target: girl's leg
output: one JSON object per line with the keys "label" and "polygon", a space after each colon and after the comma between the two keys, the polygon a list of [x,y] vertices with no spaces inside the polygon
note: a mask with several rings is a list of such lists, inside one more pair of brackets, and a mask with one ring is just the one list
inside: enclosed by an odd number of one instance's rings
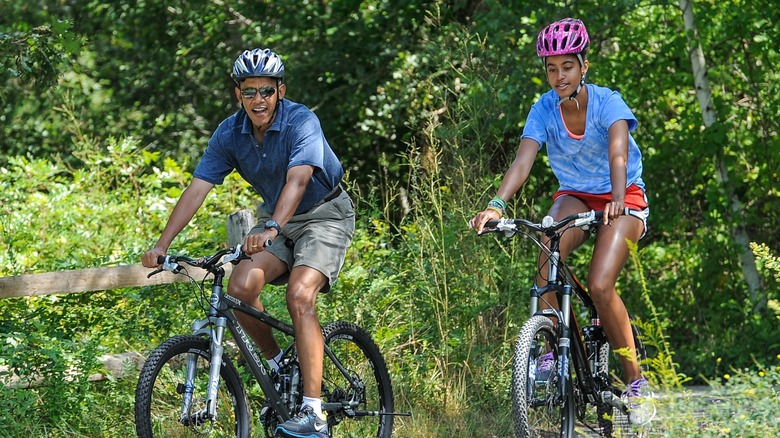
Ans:
{"label": "girl's leg", "polygon": [[[571,214],[588,211],[589,209],[584,202],[572,196],[565,195],[556,199],[549,213],[555,220],[559,220]],[[588,240],[590,234],[578,228],[569,230],[564,234],[560,242],[559,248],[562,260],[566,260],[569,254]],[[547,284],[547,280],[549,265],[549,259],[544,253],[540,253],[538,261],[538,270],[536,284],[540,287]],[[549,298],[546,298],[548,302],[557,308],[557,302]],[[549,240],[545,237],[541,240],[544,245],[549,246]],[[544,308],[550,307],[545,304],[544,300],[540,300],[540,306]]]}
{"label": "girl's leg", "polygon": [[642,234],[644,226],[641,220],[631,216],[622,216],[612,221],[609,225],[599,225],[588,277],[588,289],[596,307],[606,334],[612,346],[613,350],[628,349],[630,355],[618,355],[625,371],[626,383],[630,383],[642,377],[636,357],[636,351],[629,316],[623,301],[617,293],[615,285],[618,277],[628,258],[629,251],[626,239],[636,243]]}

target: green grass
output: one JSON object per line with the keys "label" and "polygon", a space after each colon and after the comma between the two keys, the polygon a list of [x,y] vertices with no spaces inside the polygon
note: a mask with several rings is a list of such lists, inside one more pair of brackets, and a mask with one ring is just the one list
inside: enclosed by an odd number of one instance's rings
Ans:
{"label": "green grass", "polygon": [[[659,390],[656,402],[658,413],[650,428],[645,431],[647,436],[690,437],[754,437],[780,436],[780,395],[780,356],[777,364],[767,366],[757,363],[754,369],[730,369],[707,387]],[[20,389],[2,389],[0,437],[84,438],[91,437],[134,437],[133,408],[135,377],[123,379],[92,382],[76,391],[60,395],[79,400],[75,403],[82,408],[56,413],[40,407],[62,402],[44,388]],[[459,383],[452,382],[455,389],[447,399],[447,408],[431,403],[429,398],[420,396],[409,398],[402,387],[397,388],[397,410],[412,412],[412,417],[397,417],[393,436],[404,438],[449,438],[454,437],[499,438],[512,436],[511,406],[505,390],[475,391],[465,379],[459,379]],[[262,433],[256,425],[254,437],[262,437]],[[258,406],[253,406],[253,414],[256,420]],[[40,412],[48,412],[48,416],[42,416]]]}

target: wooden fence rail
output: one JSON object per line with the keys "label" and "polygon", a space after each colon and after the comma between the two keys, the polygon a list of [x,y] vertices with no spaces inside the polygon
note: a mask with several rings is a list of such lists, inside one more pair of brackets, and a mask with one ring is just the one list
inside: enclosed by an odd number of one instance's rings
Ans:
{"label": "wooden fence rail", "polygon": [[[164,272],[150,278],[146,276],[152,271],[138,264],[98,268],[93,268],[6,277],[0,277],[0,298],[35,296],[109,290],[120,288],[139,287],[166,284],[176,282],[189,281],[185,276]],[[249,210],[242,210],[227,216],[228,246],[239,244],[254,224],[254,213]],[[187,268],[194,278],[202,278],[206,272],[197,268]],[[226,265],[226,270],[228,277],[233,265]]]}
{"label": "wooden fence rail", "polygon": [[[0,277],[0,298],[22,297],[110,290],[114,289],[167,284],[175,282],[190,281],[187,277],[167,272],[160,273],[150,278],[146,276],[152,271],[139,264],[55,272],[4,277]],[[141,354],[133,352],[104,355],[100,359],[107,372],[89,376],[89,381],[104,380],[108,373],[118,379],[130,371],[139,369],[145,359]],[[244,237],[254,224],[254,213],[249,210],[242,210],[228,216],[227,221],[228,247],[242,242]],[[10,373],[7,366],[0,366],[0,384],[13,388],[23,388],[37,386],[41,379],[35,376],[22,378]],[[199,268],[187,267],[192,278],[202,278],[207,272]],[[232,264],[225,265],[226,277],[232,270]]]}

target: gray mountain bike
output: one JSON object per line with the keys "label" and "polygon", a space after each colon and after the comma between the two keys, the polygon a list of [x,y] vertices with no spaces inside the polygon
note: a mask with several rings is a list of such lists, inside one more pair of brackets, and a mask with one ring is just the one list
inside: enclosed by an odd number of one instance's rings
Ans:
{"label": "gray mountain bike", "polygon": [[[592,231],[603,220],[603,212],[589,211],[568,216],[557,222],[550,216],[545,217],[540,224],[523,219],[504,219],[487,221],[484,232],[499,232],[510,238],[518,233],[532,240],[549,260],[547,278],[549,283],[542,287],[533,286],[530,291],[531,300],[530,317],[523,326],[514,346],[512,373],[512,410],[517,438],[575,436],[575,426],[577,422],[601,436],[611,437],[617,426],[620,437],[630,434],[627,404],[621,399],[620,378],[622,368],[616,355],[612,353],[592,299],[569,267],[560,257],[559,246],[561,237],[566,230],[576,227]],[[590,324],[580,328],[576,316],[572,298],[578,299],[587,312]],[[646,354],[637,327],[632,323],[632,328],[637,357],[642,367]],[[537,370],[546,353],[550,359],[545,362],[548,370]],[[540,309],[540,300],[560,305]],[[544,245],[537,236],[542,234],[549,238],[549,247]]]}
{"label": "gray mountain bike", "polygon": [[[252,436],[252,418],[249,401],[238,369],[227,352],[234,343],[240,359],[250,371],[265,396],[259,419],[267,437],[273,437],[275,427],[300,411],[303,393],[303,382],[294,341],[284,351],[279,371],[274,373],[257,352],[236,319],[235,310],[247,314],[289,337],[295,339],[293,327],[228,295],[223,293],[224,265],[248,258],[239,246],[216,252],[213,256],[196,259],[183,256],[160,257],[161,267],[148,276],[164,271],[187,275],[198,287],[206,318],[192,323],[192,334],[173,336],[151,352],[140,373],[135,396],[135,423],[138,437],[229,437],[248,438]],[[394,415],[411,415],[394,413],[393,391],[385,362],[377,346],[365,330],[350,322],[334,322],[323,326],[325,354],[321,395],[331,437],[336,437],[335,428],[342,436],[390,438],[392,432]],[[188,273],[185,265],[202,268],[213,276],[211,295],[205,303],[204,281],[196,282]],[[232,336],[232,343],[225,339],[227,330]]]}

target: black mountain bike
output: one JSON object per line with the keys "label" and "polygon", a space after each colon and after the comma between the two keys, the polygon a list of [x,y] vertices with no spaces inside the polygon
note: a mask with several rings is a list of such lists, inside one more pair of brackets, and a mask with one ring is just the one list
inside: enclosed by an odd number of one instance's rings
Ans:
{"label": "black mountain bike", "polygon": [[[248,258],[239,246],[216,252],[213,256],[196,259],[183,256],[160,257],[161,268],[151,273],[149,277],[164,270],[187,275],[198,287],[206,318],[192,323],[192,334],[174,336],[153,350],[142,368],[136,389],[135,404],[136,431],[139,437],[229,437],[250,438],[252,428],[252,414],[241,376],[227,353],[232,344],[224,339],[228,329],[240,355],[266,397],[259,416],[266,437],[273,437],[275,427],[300,411],[303,393],[303,383],[294,341],[285,349],[279,372],[273,372],[251,344],[247,335],[238,323],[234,311],[245,313],[294,339],[293,327],[228,295],[223,293],[224,264]],[[377,346],[366,331],[350,322],[334,322],[323,326],[325,353],[321,396],[331,438],[336,427],[343,436],[389,438],[392,432],[394,415],[411,415],[393,413],[394,403],[391,382],[385,362]],[[204,303],[204,280],[198,283],[188,273],[184,264],[203,269],[214,277],[208,303]]]}
{"label": "black mountain bike", "polygon": [[[549,215],[539,224],[523,219],[504,219],[487,221],[485,232],[500,232],[509,237],[519,233],[531,239],[549,259],[548,284],[542,287],[533,286],[530,291],[530,317],[523,326],[514,346],[512,377],[512,409],[517,437],[557,436],[564,437],[575,436],[575,425],[577,421],[599,435],[611,437],[616,425],[623,436],[631,433],[626,403],[621,399],[620,376],[623,370],[616,355],[627,352],[612,352],[592,300],[567,264],[560,258],[559,245],[562,234],[573,226],[592,231],[603,220],[603,212],[590,211],[571,215],[557,222]],[[571,297],[577,298],[587,311],[590,324],[580,329]],[[637,327],[632,324],[636,353],[641,367],[647,355]],[[539,301],[559,303],[558,310],[552,307],[540,310]],[[547,370],[537,370],[544,354],[548,355]],[[538,234],[543,234],[549,238],[549,248],[540,241]]]}

